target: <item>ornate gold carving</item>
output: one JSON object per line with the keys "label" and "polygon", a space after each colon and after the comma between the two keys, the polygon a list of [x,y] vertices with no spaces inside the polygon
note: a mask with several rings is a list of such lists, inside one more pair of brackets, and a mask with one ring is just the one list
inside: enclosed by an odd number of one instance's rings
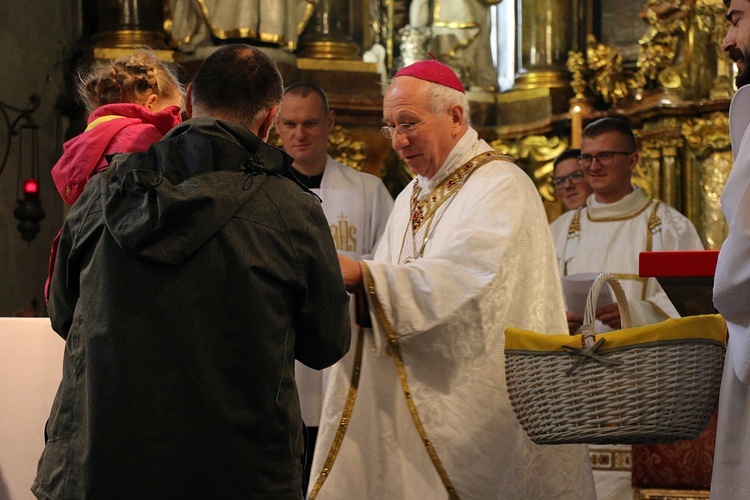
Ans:
{"label": "ornate gold carving", "polygon": [[681,127],[681,132],[687,143],[694,153],[699,158],[704,158],[711,154],[714,150],[726,150],[730,148],[730,138],[728,134],[729,126],[728,114],[723,113],[714,113],[705,118],[696,118],[685,121]]}
{"label": "ornate gold carving", "polygon": [[673,206],[679,206],[679,193],[681,185],[680,170],[681,164],[677,154],[682,148],[684,144],[684,139],[678,135],[668,133],[668,131],[679,130],[679,125],[675,123],[671,124],[673,119],[668,119],[653,125],[646,130],[655,129],[658,134],[642,140],[641,153],[641,161],[634,171],[633,184],[641,187],[649,197],[660,199]]}
{"label": "ornate gold carving", "polygon": [[572,75],[571,87],[573,90],[576,101],[584,99],[586,87],[588,85],[583,75],[587,68],[585,58],[583,52],[573,51],[569,51],[566,66]]}
{"label": "ornate gold carving", "polygon": [[714,153],[700,164],[700,171],[702,172],[701,187],[702,212],[700,221],[704,242],[709,249],[718,249],[726,238],[728,229],[720,203],[720,197],[733,163],[730,151]]}
{"label": "ornate gold carving", "polygon": [[691,12],[695,0],[649,0],[639,16],[649,24],[648,30],[639,41],[640,46],[637,64],[638,69],[635,75],[635,82],[639,88],[644,88],[649,82],[658,81],[663,88],[674,89],[681,87],[682,79],[678,72],[669,67],[675,60],[678,45],[682,40],[684,34],[688,32]]}
{"label": "ornate gold carving", "polygon": [[696,220],[706,248],[715,249],[720,247],[727,235],[727,227],[720,204],[720,196],[733,163],[728,132],[728,116],[722,113],[714,113],[706,118],[692,118],[683,123],[681,131],[689,148],[690,167],[688,171],[690,179],[689,185],[699,186],[695,190],[688,191],[692,218]]}
{"label": "ornate gold carving", "polygon": [[632,467],[631,448],[629,445],[615,445],[611,446],[605,445],[593,445],[588,448],[593,470],[620,471],[630,471]]}
{"label": "ornate gold carving", "polygon": [[544,203],[548,219],[552,221],[562,213],[563,209],[561,204],[557,199],[555,190],[550,181],[553,171],[553,160],[569,146],[567,142],[556,136],[549,137],[538,135],[530,135],[512,140],[500,139],[490,142],[491,146],[497,151],[515,158],[518,165],[531,176]]}
{"label": "ornate gold carving", "polygon": [[336,125],[328,138],[329,147],[328,148],[331,155],[334,159],[357,170],[361,171],[365,160],[367,156],[367,146],[364,141],[354,140],[351,136],[350,132],[341,126]]}
{"label": "ornate gold carving", "polygon": [[634,488],[633,496],[634,500],[693,500],[710,499],[710,491],[706,490],[689,490],[669,489],[647,488]]}
{"label": "ornate gold carving", "polygon": [[553,168],[553,159],[568,147],[567,143],[558,137],[550,137],[531,135],[520,139],[514,142],[507,142],[503,139],[494,140],[489,144],[497,151],[515,158],[520,167],[532,176],[539,192],[543,199],[552,202],[556,200],[554,189],[549,181]]}
{"label": "ornate gold carving", "polygon": [[658,95],[660,102],[664,104],[709,97],[715,99],[731,97],[731,64],[721,50],[720,45],[725,33],[724,8],[722,2],[714,0],[648,0],[640,14],[641,19],[649,26],[639,41],[640,49],[635,69],[624,70],[621,54],[617,48],[598,42],[593,35],[588,35],[585,61],[581,62],[581,53],[569,52],[568,68],[573,74],[572,88],[578,99],[583,87],[580,80],[589,80],[588,85],[591,91],[605,102],[613,106],[628,98],[638,101],[648,94]]}
{"label": "ornate gold carving", "polygon": [[592,34],[587,37],[587,54],[588,68],[593,74],[594,81],[593,84],[595,89],[605,102],[615,104],[619,100],[624,99],[628,94],[628,86],[624,77],[622,56],[616,48],[598,42]]}

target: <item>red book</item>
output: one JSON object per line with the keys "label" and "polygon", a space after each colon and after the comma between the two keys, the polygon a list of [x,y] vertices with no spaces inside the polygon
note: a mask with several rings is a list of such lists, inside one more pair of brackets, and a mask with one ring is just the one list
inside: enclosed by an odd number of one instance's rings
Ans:
{"label": "red book", "polygon": [[643,252],[639,253],[639,277],[714,277],[719,250],[700,250],[698,251],[675,251]]}

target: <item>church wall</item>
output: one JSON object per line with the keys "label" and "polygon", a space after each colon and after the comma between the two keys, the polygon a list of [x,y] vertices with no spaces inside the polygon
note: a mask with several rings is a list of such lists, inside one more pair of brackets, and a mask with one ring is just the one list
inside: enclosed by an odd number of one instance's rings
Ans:
{"label": "church wall", "polygon": [[[63,208],[48,171],[60,155],[65,124],[55,106],[56,98],[63,93],[65,68],[75,41],[79,38],[79,15],[77,2],[59,2],[55,0],[36,0],[32,2],[16,0],[7,0],[0,3],[0,101],[19,109],[27,107],[31,93],[41,97],[40,108],[31,115],[39,127],[39,167],[41,179],[41,201],[47,216],[41,221],[41,230],[33,241],[25,242],[16,228],[17,222],[13,214],[18,194],[18,137],[14,138],[7,163],[0,177],[0,316],[9,316],[36,300],[39,305],[38,314],[45,314],[43,291],[51,242],[63,222]],[[7,125],[0,114],[0,160],[6,149]],[[10,110],[9,117],[12,122],[18,114]],[[27,163],[25,172],[29,172],[30,167]]]}

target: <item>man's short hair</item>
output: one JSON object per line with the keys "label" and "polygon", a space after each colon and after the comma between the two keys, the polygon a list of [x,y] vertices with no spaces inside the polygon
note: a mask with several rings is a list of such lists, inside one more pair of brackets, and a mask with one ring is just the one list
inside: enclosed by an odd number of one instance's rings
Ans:
{"label": "man's short hair", "polygon": [[635,136],[630,126],[625,122],[619,119],[610,117],[605,117],[594,121],[589,124],[582,130],[582,138],[594,138],[604,133],[610,132],[614,132],[620,135],[628,141],[632,150],[635,151],[637,148],[637,144]]}
{"label": "man's short hair", "polygon": [[314,83],[305,81],[301,81],[290,85],[284,90],[284,95],[296,95],[305,98],[312,94],[316,94],[321,100],[323,104],[325,113],[329,113],[330,109],[327,96],[325,92],[321,87]]}
{"label": "man's short hair", "polygon": [[230,44],[219,48],[204,60],[192,81],[192,100],[193,114],[197,116],[212,116],[236,122],[250,129],[274,106],[280,103],[283,96],[283,82],[275,63],[271,58],[260,50],[247,44]]}
{"label": "man's short hair", "polygon": [[560,162],[570,159],[577,159],[577,157],[581,155],[581,150],[576,148],[571,148],[565,150],[557,156],[554,160],[553,165],[553,169],[557,167]]}

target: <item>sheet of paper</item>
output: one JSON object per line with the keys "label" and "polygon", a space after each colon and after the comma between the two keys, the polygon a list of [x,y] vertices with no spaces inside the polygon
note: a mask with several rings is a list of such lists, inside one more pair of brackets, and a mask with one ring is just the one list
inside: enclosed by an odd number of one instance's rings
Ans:
{"label": "sheet of paper", "polygon": [[[601,273],[582,273],[562,277],[562,285],[567,311],[583,315],[585,309],[587,297],[595,279]],[[609,284],[602,284],[596,304],[597,308],[610,304],[614,302],[614,295],[611,290]]]}

